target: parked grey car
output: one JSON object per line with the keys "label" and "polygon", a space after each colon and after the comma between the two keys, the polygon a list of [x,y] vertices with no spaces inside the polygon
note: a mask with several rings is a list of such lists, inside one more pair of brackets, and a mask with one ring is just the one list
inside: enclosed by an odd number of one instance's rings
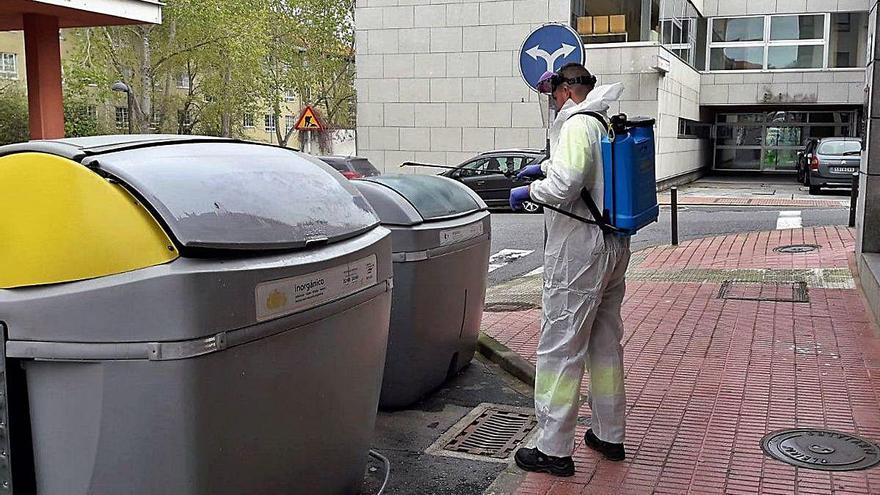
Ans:
{"label": "parked grey car", "polygon": [[318,156],[319,159],[333,167],[348,179],[356,179],[380,175],[380,172],[365,158],[353,156]]}
{"label": "parked grey car", "polygon": [[836,137],[832,138],[822,138],[811,148],[811,152],[805,156],[807,167],[804,175],[805,185],[809,187],[810,194],[818,194],[823,187],[850,187],[852,183],[852,174],[858,171],[860,165],[861,139],[852,137]]}

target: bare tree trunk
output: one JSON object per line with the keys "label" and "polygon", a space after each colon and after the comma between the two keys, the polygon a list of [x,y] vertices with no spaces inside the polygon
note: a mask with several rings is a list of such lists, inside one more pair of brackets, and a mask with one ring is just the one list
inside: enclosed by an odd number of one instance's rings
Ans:
{"label": "bare tree trunk", "polygon": [[149,36],[149,28],[143,27],[138,28],[142,35],[141,66],[141,101],[137,109],[130,118],[134,117],[133,123],[135,132],[146,132],[149,127],[149,123],[152,118],[152,54]]}
{"label": "bare tree trunk", "polygon": [[[231,137],[232,132],[231,127],[231,114],[228,106],[224,105],[221,114],[221,136],[226,137]],[[231,69],[229,65],[225,65],[224,68],[222,97],[229,95],[229,88],[231,80]]]}

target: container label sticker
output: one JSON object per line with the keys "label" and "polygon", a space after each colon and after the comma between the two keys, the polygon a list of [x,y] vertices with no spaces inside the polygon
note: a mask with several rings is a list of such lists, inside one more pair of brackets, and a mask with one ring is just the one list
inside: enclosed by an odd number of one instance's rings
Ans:
{"label": "container label sticker", "polygon": [[373,255],[353,262],[305,275],[266,282],[257,285],[255,291],[257,321],[263,321],[287,315],[308,309],[345,297],[376,284],[377,278],[377,257]]}
{"label": "container label sticker", "polygon": [[444,230],[440,231],[440,245],[445,246],[481,236],[484,233],[483,222],[479,222],[470,225],[453,229]]}

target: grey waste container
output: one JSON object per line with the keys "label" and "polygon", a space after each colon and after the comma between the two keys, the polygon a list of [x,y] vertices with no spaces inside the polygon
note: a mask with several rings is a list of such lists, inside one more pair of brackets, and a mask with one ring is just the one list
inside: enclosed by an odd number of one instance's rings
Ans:
{"label": "grey waste container", "polygon": [[[283,148],[223,140],[150,136],[99,138],[30,143],[0,148],[0,179],[20,181],[7,191],[28,203],[13,211],[0,199],[0,211],[13,235],[0,245],[0,255],[30,250],[15,243],[29,243],[38,262],[21,255],[18,268],[0,260],[0,305],[8,394],[9,438],[0,417],[0,440],[9,457],[0,459],[0,474],[22,493],[57,494],[355,494],[363,478],[381,386],[391,302],[391,238],[366,201],[348,181],[323,163]],[[78,235],[68,235],[67,225],[83,226]],[[57,254],[41,262],[42,248]]]}
{"label": "grey waste container", "polygon": [[400,408],[413,403],[438,386],[469,363],[476,349],[485,297],[491,232],[490,219],[485,203],[468,188],[455,181],[437,176],[392,175],[353,181],[377,212],[383,225],[391,230],[395,287],[393,294],[391,325],[380,404],[384,408]]}

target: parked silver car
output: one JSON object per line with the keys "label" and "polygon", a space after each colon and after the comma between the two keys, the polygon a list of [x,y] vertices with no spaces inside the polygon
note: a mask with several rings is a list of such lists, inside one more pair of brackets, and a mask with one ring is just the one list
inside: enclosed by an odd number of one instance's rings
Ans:
{"label": "parked silver car", "polygon": [[852,183],[852,174],[858,171],[860,165],[861,139],[853,137],[820,138],[814,145],[809,147],[805,159],[804,184],[809,187],[810,194],[818,194],[823,187],[850,187]]}

